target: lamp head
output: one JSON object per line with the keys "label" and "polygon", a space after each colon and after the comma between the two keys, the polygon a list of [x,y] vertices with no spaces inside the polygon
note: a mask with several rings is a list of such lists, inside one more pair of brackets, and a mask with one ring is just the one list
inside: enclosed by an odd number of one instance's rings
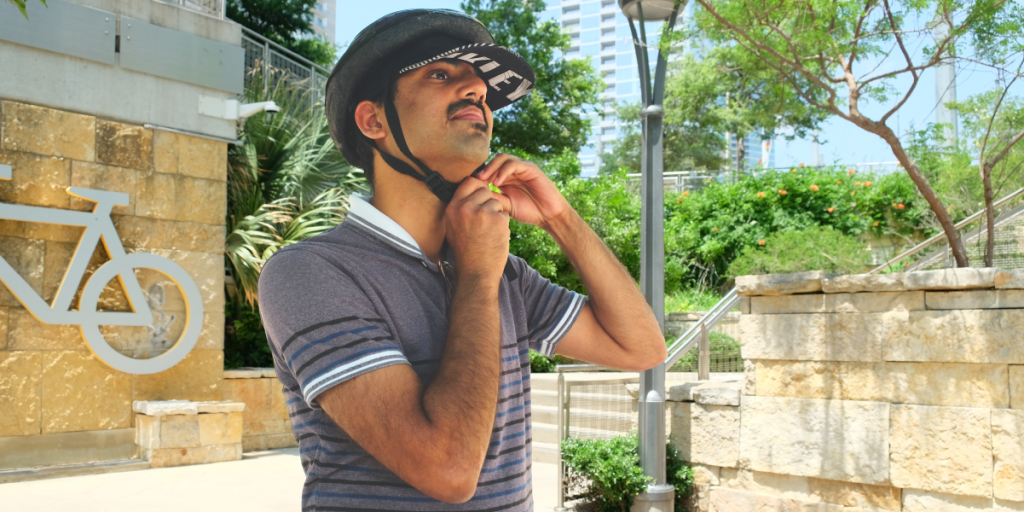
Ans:
{"label": "lamp head", "polygon": [[630,19],[639,21],[639,15],[638,4],[642,3],[643,11],[643,22],[661,21],[665,21],[670,18],[677,3],[684,3],[677,0],[618,0],[619,5],[621,10],[626,17]]}

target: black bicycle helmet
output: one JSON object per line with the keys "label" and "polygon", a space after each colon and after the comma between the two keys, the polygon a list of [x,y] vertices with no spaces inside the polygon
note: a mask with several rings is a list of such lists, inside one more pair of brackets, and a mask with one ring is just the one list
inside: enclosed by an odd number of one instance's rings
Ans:
{"label": "black bicycle helmet", "polygon": [[[444,9],[412,9],[400,11],[384,16],[367,27],[358,34],[336,65],[326,85],[326,108],[331,136],[342,154],[351,164],[361,161],[355,147],[362,134],[354,122],[354,109],[358,102],[388,90],[400,75],[441,59],[456,59],[471,63],[488,86],[487,104],[493,112],[505,107],[530,93],[535,83],[535,75],[528,63],[512,50],[495,44],[486,27],[476,19],[456,11]],[[385,114],[398,147],[420,170],[378,148],[377,149],[386,163],[397,171],[425,182],[429,189],[445,203],[449,202],[458,184],[449,182],[425,165],[411,153],[404,138],[397,113],[389,94],[385,94]]]}

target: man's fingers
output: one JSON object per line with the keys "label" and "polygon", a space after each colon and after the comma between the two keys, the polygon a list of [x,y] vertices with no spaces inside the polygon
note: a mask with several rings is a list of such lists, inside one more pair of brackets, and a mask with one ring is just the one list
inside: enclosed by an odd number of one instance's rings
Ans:
{"label": "man's fingers", "polygon": [[486,182],[479,179],[470,177],[461,182],[453,195],[452,202],[459,201],[464,199],[474,193],[481,188],[490,190],[489,189]]}
{"label": "man's fingers", "polygon": [[504,153],[500,153],[494,157],[480,173],[476,177],[485,182],[491,182],[493,181],[492,177],[497,169],[498,169],[509,159],[510,155]]}

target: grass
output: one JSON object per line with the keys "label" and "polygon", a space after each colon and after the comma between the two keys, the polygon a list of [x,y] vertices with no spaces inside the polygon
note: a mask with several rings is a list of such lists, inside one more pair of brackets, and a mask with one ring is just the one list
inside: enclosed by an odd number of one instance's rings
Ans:
{"label": "grass", "polygon": [[708,289],[685,289],[676,292],[671,295],[666,295],[665,300],[665,315],[674,312],[708,311],[723,298],[715,291]]}

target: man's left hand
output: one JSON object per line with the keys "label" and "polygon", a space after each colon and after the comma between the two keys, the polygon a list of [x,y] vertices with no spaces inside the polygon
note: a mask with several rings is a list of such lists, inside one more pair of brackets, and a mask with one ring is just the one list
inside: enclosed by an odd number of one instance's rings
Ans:
{"label": "man's left hand", "polygon": [[505,153],[500,153],[476,176],[480,180],[491,183],[500,189],[511,204],[509,211],[511,217],[515,220],[548,229],[549,224],[571,208],[552,181],[545,175],[541,169],[531,162]]}

